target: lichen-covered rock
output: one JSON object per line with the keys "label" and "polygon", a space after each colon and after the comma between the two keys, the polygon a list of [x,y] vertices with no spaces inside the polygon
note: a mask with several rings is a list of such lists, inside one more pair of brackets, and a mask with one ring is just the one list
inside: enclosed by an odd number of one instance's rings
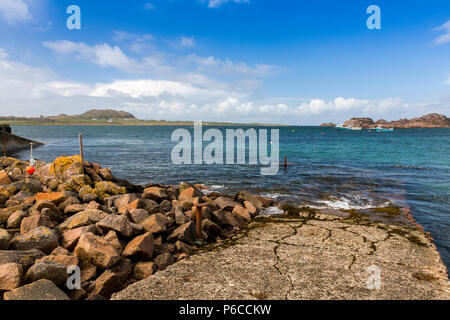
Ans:
{"label": "lichen-covered rock", "polygon": [[18,263],[7,263],[0,265],[0,291],[5,290],[12,290],[21,286],[22,283],[23,269],[22,265]]}
{"label": "lichen-covered rock", "polygon": [[109,181],[114,179],[114,178],[111,172],[111,169],[107,168],[101,168],[100,170],[99,168],[98,174],[105,180]]}
{"label": "lichen-covered rock", "polygon": [[225,197],[219,197],[213,201],[222,210],[232,212],[232,211],[237,204],[238,206],[238,203],[234,202],[231,198]]}
{"label": "lichen-covered rock", "polygon": [[208,219],[204,219],[203,221],[202,219],[202,229],[205,231],[210,235],[215,237],[221,235],[223,231],[219,225]]}
{"label": "lichen-covered rock", "polygon": [[78,241],[82,234],[87,233],[92,233],[96,232],[96,228],[93,224],[89,226],[85,226],[65,231],[62,235],[61,240],[61,246],[66,249],[72,251],[75,247],[77,245]]}
{"label": "lichen-covered rock", "polygon": [[12,181],[5,170],[1,170],[3,171],[0,171],[0,185],[7,185],[12,183]]}
{"label": "lichen-covered rock", "polygon": [[168,236],[167,240],[171,242],[175,242],[178,240],[190,243],[195,241],[195,224],[192,222],[187,222],[176,229]]}
{"label": "lichen-covered rock", "polygon": [[59,178],[68,177],[75,175],[83,174],[83,168],[81,162],[81,155],[76,155],[74,156],[62,156],[55,159],[52,164],[49,168],[49,174],[54,175]]}
{"label": "lichen-covered rock", "polygon": [[42,279],[27,285],[18,288],[7,292],[4,295],[4,300],[70,300],[68,296],[51,281],[44,279]]}
{"label": "lichen-covered rock", "polygon": [[41,183],[37,180],[32,178],[27,178],[18,182],[22,182],[22,185],[21,190],[27,192],[34,194],[41,192],[43,191]]}
{"label": "lichen-covered rock", "polygon": [[26,214],[23,210],[18,210],[9,216],[9,217],[7,221],[7,228],[9,229],[13,229],[20,228],[21,223],[23,218],[27,216],[27,212]]}
{"label": "lichen-covered rock", "polygon": [[12,237],[7,230],[3,229],[0,228],[0,250],[4,250],[8,249],[9,245],[9,243]]}
{"label": "lichen-covered rock", "polygon": [[79,212],[84,211],[86,208],[86,204],[69,204],[71,205],[67,205],[64,209],[64,214],[67,215],[72,215]]}
{"label": "lichen-covered rock", "polygon": [[128,215],[133,222],[138,224],[142,221],[149,217],[149,216],[148,212],[144,209],[131,209]]}
{"label": "lichen-covered rock", "polygon": [[82,284],[94,279],[97,274],[97,267],[91,263],[84,261],[86,262],[81,262],[79,265],[81,273],[81,282]]}
{"label": "lichen-covered rock", "polygon": [[61,286],[65,283],[67,279],[66,266],[57,262],[53,261],[45,260],[40,260],[30,267],[25,276],[26,282],[33,282],[42,279],[46,279],[51,281],[57,285],[57,286]]}
{"label": "lichen-covered rock", "polygon": [[137,280],[141,280],[147,278],[156,272],[158,268],[157,264],[153,262],[139,262],[135,265],[134,270],[134,276]]}
{"label": "lichen-covered rock", "polygon": [[121,283],[125,283],[131,274],[133,270],[133,265],[130,260],[125,258],[121,258],[119,262],[109,270],[113,273],[118,277],[121,282]]}
{"label": "lichen-covered rock", "polygon": [[248,201],[252,203],[258,211],[262,210],[263,206],[263,203],[257,198],[254,195],[247,191],[242,191],[235,195],[235,200],[242,203],[245,201]]}
{"label": "lichen-covered rock", "polygon": [[252,216],[256,214],[257,212],[257,210],[255,206],[249,201],[244,201],[243,203],[245,208]]}
{"label": "lichen-covered rock", "polygon": [[52,251],[59,246],[58,235],[56,231],[47,227],[41,226],[26,233],[18,235],[13,238],[10,243],[10,248],[16,250],[23,250],[38,249],[48,254]]}
{"label": "lichen-covered rock", "polygon": [[100,221],[96,223],[97,228],[102,232],[106,233],[110,230],[113,230],[118,232],[121,234],[126,237],[130,237],[133,233],[133,229],[128,219],[122,215],[108,215]]}
{"label": "lichen-covered rock", "polygon": [[[27,199],[35,196],[32,193],[24,191],[20,191],[15,195],[10,198],[10,200],[16,200],[22,203],[23,202],[29,200],[27,201],[32,201]],[[34,199],[35,201],[35,198]]]}
{"label": "lichen-covered rock", "polygon": [[139,223],[147,232],[154,233],[158,233],[166,231],[169,224],[169,220],[164,215],[160,213],[157,213],[150,216],[144,220]]}
{"label": "lichen-covered rock", "polygon": [[23,184],[18,183],[12,183],[12,184],[1,186],[0,187],[0,194],[4,200],[5,201],[16,194],[22,188]]}
{"label": "lichen-covered rock", "polygon": [[49,227],[51,227],[52,224],[50,218],[46,216],[42,215],[35,215],[23,218],[20,227],[20,234],[24,234],[40,226]]}
{"label": "lichen-covered rock", "polygon": [[56,248],[51,252],[51,255],[69,255],[69,251],[64,248],[60,246]]}
{"label": "lichen-covered rock", "polygon": [[52,254],[37,260],[36,263],[43,261],[50,261],[58,263],[63,265],[67,267],[79,265],[79,260],[77,257],[69,255],[59,254]]}
{"label": "lichen-covered rock", "polygon": [[120,256],[114,248],[109,243],[109,242],[91,233],[85,233],[87,234],[82,234],[74,251],[76,255],[80,260],[89,262],[102,269],[105,269],[113,266],[120,260]]}
{"label": "lichen-covered rock", "polygon": [[159,255],[154,260],[160,270],[162,270],[166,268],[168,266],[176,262],[176,259],[172,254],[168,253],[163,253]]}
{"label": "lichen-covered rock", "polygon": [[164,188],[158,187],[149,187],[145,189],[144,190],[142,197],[144,198],[153,200],[159,202],[163,201],[163,200],[168,198],[168,196]]}
{"label": "lichen-covered rock", "polygon": [[248,222],[251,222],[251,216],[247,209],[246,209],[239,205],[235,206],[232,212],[234,214],[239,216],[243,218]]}
{"label": "lichen-covered rock", "polygon": [[154,236],[148,232],[144,234],[137,237],[130,241],[122,253],[123,257],[130,257],[144,259],[151,259],[153,255],[154,251]]}
{"label": "lichen-covered rock", "polygon": [[107,216],[106,212],[96,209],[86,209],[70,217],[58,226],[58,228],[63,229],[72,229],[77,228],[83,226],[94,224],[98,222]]}
{"label": "lichen-covered rock", "polygon": [[186,188],[182,191],[181,191],[179,195],[178,200],[186,200],[194,198],[203,196],[203,195],[197,188],[193,187],[190,187]]}
{"label": "lichen-covered rock", "polygon": [[179,241],[178,240],[175,244],[177,250],[181,252],[187,254],[185,255],[189,255],[191,254],[193,249],[192,246],[189,245],[183,242]]}
{"label": "lichen-covered rock", "polygon": [[108,197],[112,195],[117,195],[124,194],[126,193],[126,189],[125,187],[121,187],[114,183],[110,181],[103,181],[95,183],[95,187],[92,192],[96,194],[97,194],[98,197],[102,199]]}
{"label": "lichen-covered rock", "polygon": [[75,175],[69,178],[70,179],[63,180],[64,182],[58,186],[58,191],[62,192],[67,191],[71,191],[77,193],[78,193],[81,188],[85,186],[90,184],[91,182],[88,176],[81,174],[79,175]]}
{"label": "lichen-covered rock", "polygon": [[190,218],[186,216],[181,207],[177,206],[175,209],[174,216],[175,214],[175,220],[176,224],[180,225],[184,224],[188,222],[190,222]]}
{"label": "lichen-covered rock", "polygon": [[45,254],[41,251],[36,249],[26,250],[21,251],[17,250],[0,250],[0,265],[8,263],[20,263],[25,269],[29,267],[34,264],[37,259],[44,257]]}
{"label": "lichen-covered rock", "polygon": [[36,196],[36,202],[39,202],[40,200],[44,200],[52,202],[55,206],[57,206],[61,203],[65,201],[67,198],[67,197],[64,193],[60,192],[53,192],[49,193],[37,193]]}
{"label": "lichen-covered rock", "polygon": [[119,278],[112,272],[110,270],[106,270],[100,277],[96,279],[94,289],[92,293],[94,294],[98,294],[104,297],[108,298],[114,293],[121,290],[122,288],[121,282]]}

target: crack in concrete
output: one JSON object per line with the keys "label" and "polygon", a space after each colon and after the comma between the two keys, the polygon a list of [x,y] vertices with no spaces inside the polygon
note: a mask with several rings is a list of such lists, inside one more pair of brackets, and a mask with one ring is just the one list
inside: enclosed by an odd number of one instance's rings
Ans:
{"label": "crack in concrete", "polygon": [[273,249],[276,259],[276,263],[272,266],[280,273],[280,275],[288,279],[290,284],[290,288],[286,294],[285,299],[287,300],[290,293],[293,291],[294,287],[293,281],[289,274],[287,273],[285,274],[284,275],[279,266],[280,261],[280,257],[278,254],[278,250],[281,245],[286,244],[282,241],[289,237],[294,236],[296,235],[298,231],[297,228],[301,228],[302,225],[298,227],[293,226],[289,225],[290,229],[291,227],[293,231],[293,233],[282,237],[280,240],[274,241],[278,244]]}

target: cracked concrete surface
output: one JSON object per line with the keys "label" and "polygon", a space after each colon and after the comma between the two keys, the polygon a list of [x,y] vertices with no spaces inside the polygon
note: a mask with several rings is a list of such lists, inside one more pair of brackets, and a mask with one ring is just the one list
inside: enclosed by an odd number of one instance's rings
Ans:
{"label": "cracked concrete surface", "polygon": [[[376,223],[359,219],[354,220],[330,214],[310,214],[294,219],[285,217],[257,219],[233,239],[223,244],[205,249],[113,295],[113,299],[153,300],[202,299],[377,299],[450,299],[450,287],[447,270],[431,239],[418,227]],[[369,266],[377,266],[380,270],[381,289],[369,289],[366,283],[371,274],[367,272]]]}

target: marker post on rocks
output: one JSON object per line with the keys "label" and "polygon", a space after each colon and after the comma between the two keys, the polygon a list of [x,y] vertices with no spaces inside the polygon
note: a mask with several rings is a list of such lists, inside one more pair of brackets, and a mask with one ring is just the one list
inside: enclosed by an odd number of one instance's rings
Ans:
{"label": "marker post on rocks", "polygon": [[196,236],[197,240],[201,240],[202,238],[202,219],[201,208],[203,207],[200,203],[200,205],[193,206],[192,210],[195,214],[196,230]]}
{"label": "marker post on rocks", "polygon": [[82,134],[79,134],[79,145],[80,153],[81,161],[83,164],[84,160],[84,156],[83,143],[83,139]]}
{"label": "marker post on rocks", "polygon": [[6,138],[3,138],[3,144],[4,156],[6,157],[7,156],[6,149]]}
{"label": "marker post on rocks", "polygon": [[286,171],[287,167],[287,158],[285,155],[284,160],[284,168]]}

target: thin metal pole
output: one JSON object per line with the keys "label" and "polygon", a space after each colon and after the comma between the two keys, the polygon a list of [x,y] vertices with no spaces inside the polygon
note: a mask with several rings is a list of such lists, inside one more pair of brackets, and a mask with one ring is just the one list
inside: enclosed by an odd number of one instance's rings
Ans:
{"label": "thin metal pole", "polygon": [[34,158],[33,157],[33,144],[31,141],[30,146],[30,159]]}
{"label": "thin metal pole", "polygon": [[83,139],[82,134],[79,134],[79,143],[80,151],[81,161],[83,164],[84,160],[84,156],[83,143]]}
{"label": "thin metal pole", "polygon": [[198,240],[202,239],[202,221],[201,212],[199,207],[194,206],[193,209],[195,211],[196,229],[196,237]]}

